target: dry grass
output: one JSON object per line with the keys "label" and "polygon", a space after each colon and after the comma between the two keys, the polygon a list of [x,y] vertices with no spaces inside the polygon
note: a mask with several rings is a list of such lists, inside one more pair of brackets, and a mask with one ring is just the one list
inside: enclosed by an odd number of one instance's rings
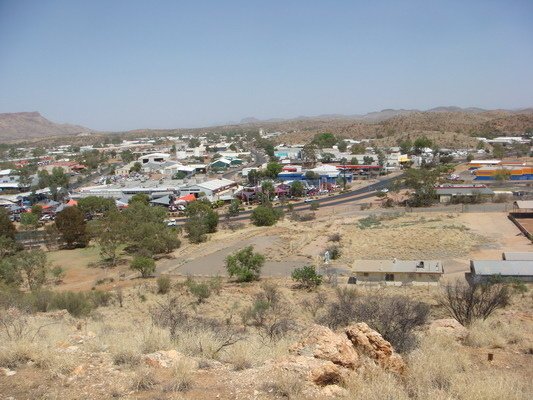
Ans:
{"label": "dry grass", "polygon": [[172,367],[171,372],[171,377],[170,383],[166,384],[163,391],[170,392],[183,392],[187,391],[191,389],[194,383],[194,376],[193,372],[195,368],[195,364],[190,360],[184,359],[180,359],[175,366]]}
{"label": "dry grass", "polygon": [[533,347],[533,339],[532,332],[525,329],[522,323],[514,321],[503,322],[494,318],[484,321],[477,321],[469,327],[468,335],[465,340],[465,344],[472,347],[499,348],[515,347],[521,350],[527,350]]}
{"label": "dry grass", "polygon": [[379,368],[373,367],[365,368],[363,373],[356,374],[346,381],[346,387],[350,393],[349,398],[356,400],[380,400],[384,399],[397,400],[410,399],[423,400],[427,399],[444,400],[452,399],[463,400],[495,400],[499,399],[522,400],[528,399],[533,389],[531,383],[519,376],[511,373],[497,373],[489,367],[476,365],[462,346],[449,337],[436,335],[422,339],[420,348],[411,354],[408,358],[408,371],[406,376],[402,379],[387,373]]}
{"label": "dry grass", "polygon": [[221,356],[221,360],[232,365],[235,370],[241,370],[259,366],[264,364],[267,360],[271,360],[279,358],[288,354],[288,349],[291,344],[295,342],[296,338],[285,338],[273,341],[263,341],[260,337],[253,333],[244,341],[240,342],[227,348]]}
{"label": "dry grass", "polygon": [[132,385],[131,383],[132,390],[138,391],[149,390],[154,388],[159,382],[156,375],[155,371],[151,368],[143,366],[137,368],[132,378]]}
{"label": "dry grass", "polygon": [[262,389],[266,392],[272,393],[277,397],[291,400],[304,399],[304,394],[305,384],[297,374],[287,371],[279,372],[268,378],[268,379],[263,385]]}

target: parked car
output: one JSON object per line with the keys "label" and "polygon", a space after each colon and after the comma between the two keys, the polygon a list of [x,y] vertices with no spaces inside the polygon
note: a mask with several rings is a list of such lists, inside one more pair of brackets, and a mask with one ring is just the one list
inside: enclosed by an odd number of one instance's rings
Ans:
{"label": "parked car", "polygon": [[177,226],[177,223],[175,219],[172,219],[167,221],[167,226],[171,227],[173,226]]}

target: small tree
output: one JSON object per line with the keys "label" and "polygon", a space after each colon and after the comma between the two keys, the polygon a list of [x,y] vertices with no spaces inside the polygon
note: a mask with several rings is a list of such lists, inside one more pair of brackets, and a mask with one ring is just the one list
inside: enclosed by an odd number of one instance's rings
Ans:
{"label": "small tree", "polygon": [[281,211],[276,210],[269,206],[260,205],[254,209],[251,215],[251,219],[253,224],[257,226],[272,226],[278,221],[281,216]]}
{"label": "small tree", "polygon": [[226,260],[226,268],[230,277],[235,276],[239,282],[248,282],[259,279],[261,270],[264,264],[265,260],[264,256],[253,251],[253,246],[248,246],[227,257]]}
{"label": "small tree", "polygon": [[48,270],[48,265],[46,253],[41,250],[31,250],[29,251],[23,251],[19,253],[14,257],[14,261],[17,268],[22,274],[27,285],[32,291],[40,288],[46,281]]}
{"label": "small tree", "polygon": [[314,288],[318,286],[322,283],[322,276],[318,274],[313,266],[305,266],[303,267],[294,269],[291,275],[292,279],[297,282],[303,287],[309,289]]}
{"label": "small tree", "polygon": [[131,261],[130,269],[135,270],[140,272],[142,277],[146,278],[150,276],[154,273],[156,268],[155,265],[155,261],[149,257],[137,256]]}
{"label": "small tree", "polygon": [[139,162],[135,162],[131,168],[130,168],[129,172],[137,172],[137,173],[141,171],[142,167],[141,163]]}
{"label": "small tree", "polygon": [[77,246],[84,247],[87,245],[89,239],[86,230],[86,223],[84,219],[84,215],[78,207],[74,206],[72,207],[68,207],[56,215],[55,224],[62,238],[69,248],[72,248]]}
{"label": "small tree", "polygon": [[133,195],[131,199],[127,202],[130,204],[137,202],[141,203],[145,205],[149,205],[149,203],[150,199],[148,195],[143,193],[138,193],[134,195]]}
{"label": "small tree", "polygon": [[37,215],[38,214],[30,213],[24,213],[23,215],[22,213],[20,220],[21,224],[24,228],[25,229],[32,230],[37,229],[37,228],[39,224],[39,219]]}
{"label": "small tree", "polygon": [[449,283],[444,286],[443,292],[438,299],[440,304],[447,310],[449,314],[464,326],[469,326],[475,319],[486,319],[497,309],[503,308],[509,304],[511,296],[511,292],[507,284],[501,283],[481,283],[475,282],[470,285],[459,281],[453,283]]}
{"label": "small tree", "polygon": [[[291,196],[296,197],[301,197],[305,195],[305,188],[302,182],[298,181],[293,181],[290,187],[290,192]],[[312,173],[310,174],[315,174],[311,171],[307,171]],[[307,174],[306,172],[306,176],[307,178]]]}
{"label": "small tree", "polygon": [[237,216],[238,215],[239,215],[241,204],[240,200],[239,199],[235,199],[231,201],[231,202],[228,209],[227,216],[228,218]]}
{"label": "small tree", "polygon": [[2,207],[0,207],[0,236],[4,236],[9,238],[11,239],[15,239],[16,228],[10,219],[8,214],[6,210]]}

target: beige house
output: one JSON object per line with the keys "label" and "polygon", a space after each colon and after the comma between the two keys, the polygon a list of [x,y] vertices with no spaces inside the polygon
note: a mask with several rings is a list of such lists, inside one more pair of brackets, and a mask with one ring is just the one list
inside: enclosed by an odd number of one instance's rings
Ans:
{"label": "beige house", "polygon": [[444,271],[441,261],[433,260],[358,260],[353,263],[354,277],[350,280],[352,283],[355,277],[355,284],[378,284],[393,285],[397,286],[409,284],[416,285],[437,285]]}

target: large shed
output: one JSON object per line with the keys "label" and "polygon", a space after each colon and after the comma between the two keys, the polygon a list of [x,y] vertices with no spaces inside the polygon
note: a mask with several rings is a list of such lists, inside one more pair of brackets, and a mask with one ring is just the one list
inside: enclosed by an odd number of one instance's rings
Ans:
{"label": "large shed", "polygon": [[467,279],[470,283],[483,282],[487,282],[496,277],[517,279],[524,282],[533,282],[533,262],[529,260],[519,260],[515,261],[507,260],[470,260],[470,272],[465,274]]}

